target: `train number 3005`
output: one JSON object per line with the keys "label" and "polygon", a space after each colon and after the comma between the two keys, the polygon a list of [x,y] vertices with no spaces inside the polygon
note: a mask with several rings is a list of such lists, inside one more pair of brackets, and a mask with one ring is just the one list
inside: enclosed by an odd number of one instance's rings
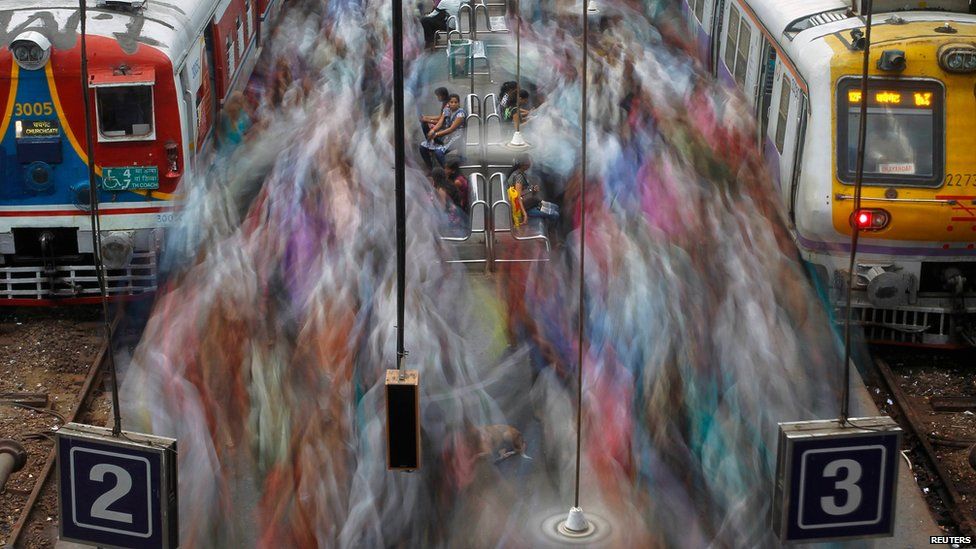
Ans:
{"label": "train number 3005", "polygon": [[952,174],[950,173],[945,175],[944,186],[947,187],[964,187],[976,185],[976,174],[971,173],[965,174]]}
{"label": "train number 3005", "polygon": [[54,114],[53,102],[36,102],[34,103],[15,103],[13,115],[16,116],[48,116]]}

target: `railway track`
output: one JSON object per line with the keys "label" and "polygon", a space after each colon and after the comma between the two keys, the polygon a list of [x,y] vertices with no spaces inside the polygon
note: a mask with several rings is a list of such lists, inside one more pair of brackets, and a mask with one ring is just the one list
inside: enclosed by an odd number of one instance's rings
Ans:
{"label": "railway track", "polygon": [[[57,505],[56,495],[51,495],[55,489],[50,477],[55,464],[56,452],[52,436],[51,443],[39,472],[30,474],[33,478],[33,485],[26,500],[20,507],[20,513],[5,541],[1,539],[4,548],[35,546],[39,540],[34,538],[28,540],[28,531],[31,524],[39,522],[49,524],[56,521],[57,510],[53,509],[54,521],[51,517],[51,504]],[[99,397],[106,361],[111,351],[109,341],[102,335],[101,340],[93,359],[88,365],[81,386],[70,405],[68,413],[63,415],[46,407],[28,407],[33,411],[55,416],[58,422],[62,424],[74,421],[88,421]],[[123,319],[123,308],[119,307],[112,321],[112,331],[116,331]],[[30,460],[35,460],[41,456],[41,449],[35,448],[31,453]],[[47,518],[34,513],[41,506],[45,507]],[[99,403],[98,408],[105,408],[110,405],[106,403]],[[101,322],[94,323],[100,331]],[[21,476],[30,476],[24,470]],[[39,400],[33,404],[42,404]],[[48,402],[45,395],[43,402]]]}
{"label": "railway track", "polygon": [[[888,359],[875,355],[874,364],[879,382],[890,397],[887,401],[891,414],[909,434],[909,444],[915,444],[911,452],[915,477],[921,480],[930,474],[929,482],[920,482],[936,515],[948,515],[961,536],[976,536],[976,473],[968,464],[969,448],[973,442],[967,437],[952,433],[954,414],[962,415],[961,421],[976,423],[976,396],[933,394],[942,391],[928,380],[933,377],[945,376],[947,384],[951,385],[953,374],[938,370],[938,366],[926,366],[922,373],[917,368],[897,369],[892,367]],[[932,493],[941,500],[941,505],[932,505]],[[941,526],[954,526],[940,519]],[[911,363],[926,363],[916,358]],[[960,389],[967,390],[960,381]]]}

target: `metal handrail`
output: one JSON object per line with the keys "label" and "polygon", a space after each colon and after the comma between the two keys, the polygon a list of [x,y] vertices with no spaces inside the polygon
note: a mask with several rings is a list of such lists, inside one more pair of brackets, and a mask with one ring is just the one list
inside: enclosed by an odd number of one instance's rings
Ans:
{"label": "metal handrail", "polygon": [[[480,115],[471,113],[468,113],[465,120],[465,144],[465,157],[470,156],[467,149],[470,147],[477,147],[476,153],[479,158],[484,157],[483,121]],[[472,134],[470,126],[473,119],[477,120],[478,124],[477,136],[477,141],[473,142],[469,139]]]}
{"label": "metal handrail", "polygon": [[[485,95],[482,105],[482,112],[485,113],[486,118],[492,114],[498,115],[497,102],[497,95],[493,92]],[[490,97],[492,104],[492,108],[489,112],[488,105],[488,101]]]}

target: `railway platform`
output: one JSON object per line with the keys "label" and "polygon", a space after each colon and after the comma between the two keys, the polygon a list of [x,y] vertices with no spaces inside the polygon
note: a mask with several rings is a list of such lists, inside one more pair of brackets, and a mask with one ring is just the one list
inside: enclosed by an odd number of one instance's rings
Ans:
{"label": "railway platform", "polygon": [[[497,94],[502,82],[516,79],[514,27],[508,34],[483,33],[478,38],[485,40],[491,75],[459,73],[443,49],[430,50],[424,60],[428,81],[420,86],[420,96],[416,98],[425,115],[438,112],[439,105],[432,94],[437,87],[445,87],[452,93],[457,93],[463,98],[473,93],[483,100],[487,94]],[[884,547],[917,548],[930,547],[930,537],[945,534],[935,521],[923,494],[915,480],[909,460],[900,459],[896,513],[895,532],[891,538],[835,543],[797,544],[798,547]],[[879,412],[858,370],[852,366],[851,387],[852,400],[851,407],[852,417],[878,416]],[[495,147],[494,151],[487,150],[480,159],[465,155],[465,163],[470,165],[495,166],[503,165],[518,153]],[[487,367],[497,359],[486,351],[490,346],[488,341],[469,342],[469,347],[479,358],[478,362]],[[501,274],[485,276],[473,270],[468,273],[477,286],[488,293],[492,284],[492,276],[505,276]],[[408,154],[415,154],[416,144],[421,137],[418,130],[411,131],[412,125],[408,123]],[[529,421],[530,426],[525,432],[527,439],[531,440],[540,430],[537,422]],[[504,466],[514,474],[528,467],[522,463],[514,462]],[[505,140],[511,137],[511,129],[503,136]],[[484,330],[476,330],[471,333],[489,333]],[[484,125],[484,111],[479,122]],[[527,357],[525,371],[530,369]],[[484,144],[482,139],[472,140]],[[523,71],[526,62],[523,57]],[[533,153],[531,148],[525,152]]]}

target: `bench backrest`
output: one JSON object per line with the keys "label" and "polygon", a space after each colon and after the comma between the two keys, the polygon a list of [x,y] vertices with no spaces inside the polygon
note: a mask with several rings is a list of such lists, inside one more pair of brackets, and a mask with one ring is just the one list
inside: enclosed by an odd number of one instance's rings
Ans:
{"label": "bench backrest", "polygon": [[512,207],[508,197],[507,186],[507,178],[505,174],[501,172],[494,172],[489,178],[492,218],[494,231],[510,231],[512,227]]}
{"label": "bench backrest", "polygon": [[464,106],[465,110],[468,114],[473,114],[482,115],[481,106],[478,94],[471,93],[466,95],[464,102]]}
{"label": "bench backrest", "polygon": [[496,146],[505,144],[501,126],[501,118],[497,113],[489,113],[484,120],[483,129],[484,142],[486,146]]}
{"label": "bench backrest", "polygon": [[471,30],[471,25],[474,13],[471,4],[465,3],[460,6],[458,14],[458,29],[461,33],[461,34],[466,36],[470,34]]}
{"label": "bench backrest", "polygon": [[483,132],[483,126],[481,117],[476,114],[468,114],[465,123],[465,151],[464,156],[467,158],[480,158],[482,155],[482,150],[483,142],[482,138]]}
{"label": "bench backrest", "polygon": [[492,114],[498,114],[496,94],[494,93],[489,93],[484,97],[483,104],[483,109],[481,113],[486,117],[490,116]]}
{"label": "bench backrest", "polygon": [[470,233],[477,233],[486,232],[486,227],[488,205],[484,197],[484,176],[479,173],[474,173],[469,180],[470,212]]}

